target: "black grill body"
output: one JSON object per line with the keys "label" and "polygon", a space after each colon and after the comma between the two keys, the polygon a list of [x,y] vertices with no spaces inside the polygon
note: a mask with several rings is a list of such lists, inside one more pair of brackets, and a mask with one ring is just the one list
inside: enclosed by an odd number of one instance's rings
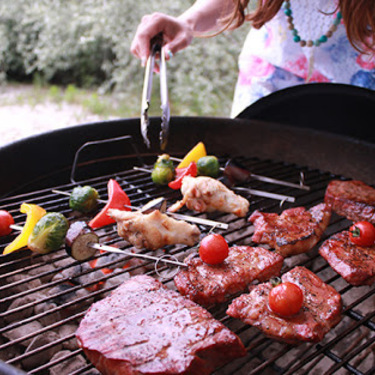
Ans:
{"label": "black grill body", "polygon": [[[35,203],[50,211],[60,211],[72,221],[78,218],[69,208],[68,197],[51,192],[56,189],[68,192],[77,184],[94,186],[105,201],[107,180],[114,177],[127,193],[133,205],[139,206],[156,197],[165,196],[170,203],[180,198],[180,192],[154,186],[147,172],[134,170],[132,166],[141,164],[151,168],[159,152],[157,139],[159,120],[152,118],[154,148],[146,150],[139,133],[139,119],[132,119],[82,125],[49,133],[12,144],[0,150],[1,171],[6,178],[1,186],[0,208],[10,211],[20,226],[26,218],[18,212],[21,202]],[[30,374],[48,374],[56,365],[64,366],[83,355],[79,348],[70,349],[59,359],[45,356],[46,350],[51,349],[54,354],[74,338],[74,333],[59,334],[54,340],[26,351],[25,341],[32,341],[45,332],[60,332],[64,325],[77,325],[90,304],[102,298],[119,285],[123,277],[143,271],[157,277],[154,263],[149,261],[137,262],[125,255],[116,256],[99,252],[88,262],[72,261],[63,248],[46,256],[37,255],[25,250],[1,257],[0,271],[1,325],[0,334],[2,338],[0,350],[6,362],[4,373],[11,373],[20,367]],[[235,157],[254,173],[296,183],[300,181],[301,171],[310,191],[278,186],[252,180],[245,187],[294,196],[297,202],[280,205],[279,201],[249,195],[250,211],[279,212],[288,207],[301,206],[310,207],[323,201],[327,184],[333,179],[359,179],[371,185],[375,184],[374,164],[375,148],[372,144],[309,129],[301,129],[264,122],[210,118],[171,118],[171,133],[167,152],[175,156],[181,156],[199,141],[203,141],[209,153],[219,156],[222,166],[229,157]],[[288,259],[285,263],[283,273],[298,264],[310,269],[341,293],[345,307],[342,322],[318,345],[306,344],[295,347],[269,339],[256,330],[225,315],[225,306],[211,307],[212,314],[240,336],[248,351],[247,356],[217,370],[216,374],[310,374],[314,373],[371,374],[375,373],[374,349],[375,327],[374,287],[352,287],[336,274],[318,254],[320,242],[311,252]],[[228,231],[218,230],[230,243],[251,245],[252,226],[246,219],[216,212],[211,214],[194,215],[229,223]],[[77,150],[86,142],[121,136],[131,134],[136,149],[126,140],[114,141],[109,144],[89,146],[80,155],[74,175],[75,183],[70,182],[73,161]],[[110,226],[99,232],[100,242],[130,250],[129,245],[119,238],[114,227]],[[349,226],[349,221],[334,214],[321,241]],[[9,331],[24,327],[35,321],[42,322],[40,328],[17,338],[9,338]],[[169,246],[166,251],[181,260],[195,249],[184,246]],[[94,371],[90,363],[84,362],[70,373],[83,374]],[[11,307],[17,299],[34,294],[39,295],[21,306]],[[0,248],[4,247],[14,238],[14,234],[0,238]],[[174,288],[172,277],[162,280],[169,288]],[[35,367],[29,364],[34,355],[37,359]],[[203,234],[211,228],[201,227]],[[194,214],[184,209],[185,214]]]}

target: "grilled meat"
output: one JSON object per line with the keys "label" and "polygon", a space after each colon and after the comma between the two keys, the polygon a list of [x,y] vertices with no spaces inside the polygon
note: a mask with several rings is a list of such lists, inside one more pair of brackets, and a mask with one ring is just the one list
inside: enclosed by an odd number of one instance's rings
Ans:
{"label": "grilled meat", "polygon": [[200,232],[197,226],[169,217],[158,210],[155,210],[148,214],[144,214],[140,212],[135,212],[123,211],[115,209],[111,209],[108,214],[117,221],[118,234],[131,244],[137,248],[145,248],[151,250],[156,250],[166,245],[179,244],[184,244],[192,246],[199,241]]}
{"label": "grilled meat", "polygon": [[283,258],[279,255],[270,251],[260,247],[238,246],[234,246],[229,249],[229,255],[221,264],[215,265],[210,265],[203,262],[197,254],[192,254],[184,261],[189,267],[182,270],[175,276],[174,281],[177,288],[181,294],[198,303],[206,306],[211,304],[224,302],[230,296],[245,290],[254,280],[265,281],[275,276],[279,276],[283,262]]}
{"label": "grilled meat", "polygon": [[360,181],[354,180],[347,181],[333,180],[328,185],[325,195],[325,202],[331,206],[336,213],[353,221],[368,221],[375,224],[375,189]]}
{"label": "grilled meat", "polygon": [[375,245],[368,247],[363,247],[353,244],[350,240],[349,235],[349,231],[343,231],[332,236],[323,243],[319,250],[320,255],[325,258],[329,265],[349,283],[356,286],[365,285],[372,285],[375,281]]}
{"label": "grilled meat", "polygon": [[256,211],[250,216],[249,221],[253,223],[255,227],[255,231],[251,240],[256,243],[267,244],[284,257],[286,257],[306,252],[313,248],[317,244],[329,223],[331,215],[331,211],[328,205],[322,203],[307,210],[303,207],[292,208],[283,211],[281,215],[274,213],[264,213]]}
{"label": "grilled meat", "polygon": [[249,201],[243,197],[236,194],[219,181],[210,177],[206,177],[202,176],[198,177],[185,176],[182,182],[181,191],[183,199],[172,205],[168,210],[171,212],[175,212],[182,208],[185,204],[189,209],[199,212],[209,212],[218,211],[235,214],[239,217],[245,217],[249,209]]}
{"label": "grilled meat", "polygon": [[302,289],[304,296],[304,301],[302,307],[298,313],[288,318],[279,316],[270,309],[268,305],[268,296],[272,286],[270,282],[257,285],[252,287],[249,294],[242,295],[234,300],[227,310],[227,314],[259,329],[266,335],[272,338],[292,344],[297,344],[304,341],[311,342],[320,342],[328,331],[340,322],[341,318],[342,302],[340,294],[333,288],[325,283],[317,276],[314,273],[303,267],[296,267],[283,275],[281,280],[284,282],[288,281],[296,284]]}
{"label": "grilled meat", "polygon": [[81,322],[76,334],[80,346],[90,360],[103,375],[179,374],[200,375],[210,374],[215,368],[244,355],[246,351],[238,336],[212,317],[210,313],[198,305],[175,292],[164,287],[160,282],[149,276],[140,275],[127,280],[108,297],[92,305]]}

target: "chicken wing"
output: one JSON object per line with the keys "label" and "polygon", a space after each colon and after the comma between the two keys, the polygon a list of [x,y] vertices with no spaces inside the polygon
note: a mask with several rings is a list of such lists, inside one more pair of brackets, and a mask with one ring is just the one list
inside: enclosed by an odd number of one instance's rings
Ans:
{"label": "chicken wing", "polygon": [[250,202],[242,196],[236,194],[219,181],[210,177],[197,177],[185,176],[182,182],[181,191],[183,199],[177,202],[170,207],[167,211],[175,212],[182,208],[185,204],[189,209],[199,212],[209,212],[218,211],[232,213],[240,217],[244,217],[248,213]]}
{"label": "chicken wing", "polygon": [[153,211],[147,215],[140,212],[133,212],[111,209],[109,214],[117,223],[118,234],[127,241],[137,248],[145,248],[151,250],[156,250],[166,245],[179,244],[184,244],[192,246],[199,241],[200,231],[196,225],[192,225],[180,220],[176,220],[162,213],[158,210]]}

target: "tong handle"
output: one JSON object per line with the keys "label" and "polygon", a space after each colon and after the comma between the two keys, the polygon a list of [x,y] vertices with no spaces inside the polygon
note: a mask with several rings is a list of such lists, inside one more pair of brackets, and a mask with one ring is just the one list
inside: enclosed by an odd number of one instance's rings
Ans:
{"label": "tong handle", "polygon": [[162,119],[161,125],[161,129],[159,137],[160,141],[160,147],[163,152],[166,147],[168,139],[169,132],[170,112],[170,108],[168,92],[166,63],[165,56],[165,52],[163,48],[161,48],[160,53],[160,86],[161,108],[162,112],[161,121]]}
{"label": "tong handle", "polygon": [[158,33],[150,42],[150,55],[147,61],[145,73],[142,97],[141,129],[144,141],[149,148],[150,146],[150,142],[148,138],[147,130],[149,125],[149,121],[148,110],[150,106],[152,91],[153,76],[155,64],[156,55],[159,54],[160,62],[160,91],[162,115],[162,120],[160,136],[160,146],[163,151],[166,147],[169,130],[170,110],[168,94],[166,64],[165,53],[162,47],[163,45],[163,37],[162,33]]}
{"label": "tong handle", "polygon": [[156,54],[162,50],[162,43],[163,41],[161,32],[151,40],[150,45],[150,55],[147,61],[145,72],[143,91],[142,98],[146,102],[142,104],[147,105],[146,111],[147,110],[151,100],[152,85],[153,81],[153,77],[155,62],[155,58]]}
{"label": "tong handle", "polygon": [[162,50],[163,42],[163,35],[164,34],[160,33],[151,39],[150,44],[150,54],[153,55],[154,55]]}

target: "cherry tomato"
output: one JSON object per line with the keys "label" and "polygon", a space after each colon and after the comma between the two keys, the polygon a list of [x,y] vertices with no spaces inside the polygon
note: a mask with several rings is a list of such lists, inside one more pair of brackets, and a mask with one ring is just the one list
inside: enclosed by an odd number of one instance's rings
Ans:
{"label": "cherry tomato", "polygon": [[289,317],[298,313],[302,306],[304,297],[301,288],[297,285],[293,283],[289,282],[284,282],[279,284],[272,289],[269,294],[269,306],[272,311],[277,314],[283,317]]}
{"label": "cherry tomato", "polygon": [[14,220],[10,213],[4,210],[0,210],[0,236],[5,236],[10,234],[12,230],[9,226],[14,224]]}
{"label": "cherry tomato", "polygon": [[211,265],[221,264],[227,257],[229,253],[229,249],[228,244],[224,238],[224,237],[218,234],[210,234],[202,239],[199,250],[199,254],[202,261]]}
{"label": "cherry tomato", "polygon": [[363,246],[366,247],[374,245],[375,241],[375,229],[374,225],[369,222],[365,221],[361,221],[354,224],[350,227],[349,232],[349,237],[352,243],[353,243],[359,246]]}

